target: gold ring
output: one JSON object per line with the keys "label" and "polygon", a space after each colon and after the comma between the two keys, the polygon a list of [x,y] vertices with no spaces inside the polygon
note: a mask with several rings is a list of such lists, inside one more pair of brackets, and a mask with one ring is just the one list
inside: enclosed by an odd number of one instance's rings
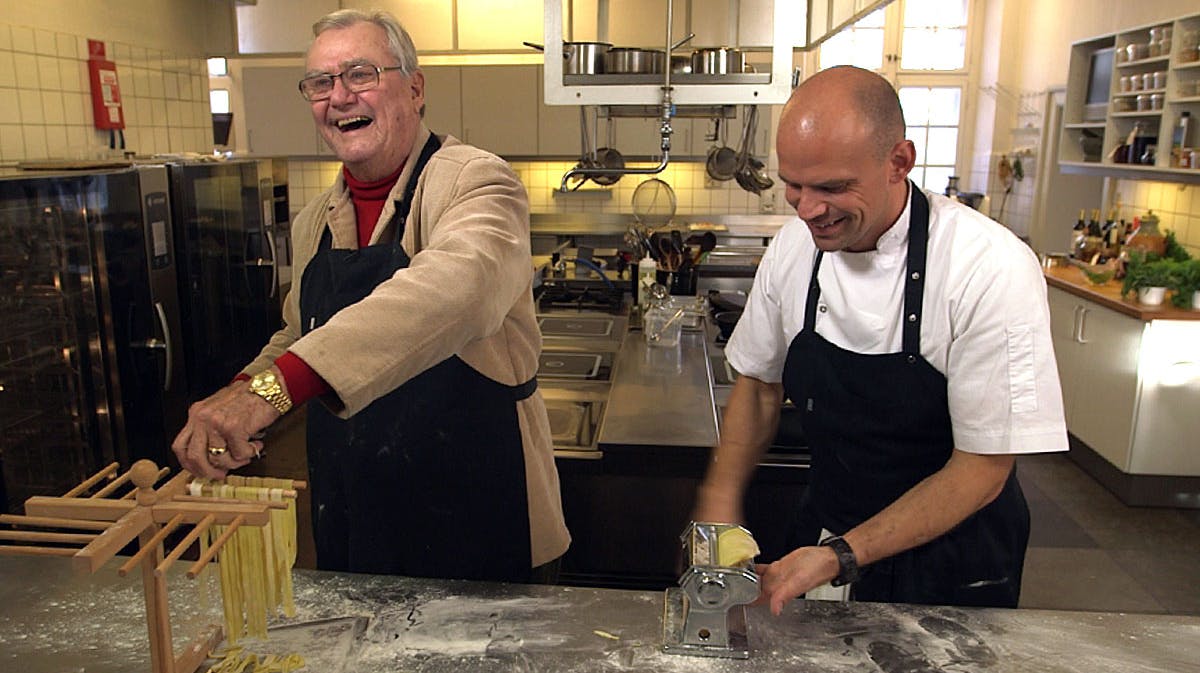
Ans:
{"label": "gold ring", "polygon": [[225,454],[227,451],[227,447],[208,447],[207,450],[210,456],[217,456]]}

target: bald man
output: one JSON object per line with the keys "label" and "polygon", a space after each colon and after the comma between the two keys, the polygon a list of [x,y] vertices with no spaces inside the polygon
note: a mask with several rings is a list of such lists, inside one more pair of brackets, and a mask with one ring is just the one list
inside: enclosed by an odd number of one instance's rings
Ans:
{"label": "bald man", "polygon": [[791,553],[760,567],[763,600],[776,615],[794,597],[1016,608],[1030,519],[1014,469],[1015,455],[1068,449],[1060,388],[1051,340],[1045,284],[1034,253],[1003,226],[949,198],[922,190],[907,179],[916,159],[895,89],[875,73],[847,66],[820,71],[797,88],[782,112],[777,138],[780,177],[799,220],[781,228],[761,261],[745,311],[724,352],[739,374],[724,415],[721,437],[699,493],[696,518],[705,521],[741,521],[743,494],[757,463],[776,431],[782,403],[789,399],[799,411],[812,454],[810,485],[795,511],[780,514],[794,521]]}

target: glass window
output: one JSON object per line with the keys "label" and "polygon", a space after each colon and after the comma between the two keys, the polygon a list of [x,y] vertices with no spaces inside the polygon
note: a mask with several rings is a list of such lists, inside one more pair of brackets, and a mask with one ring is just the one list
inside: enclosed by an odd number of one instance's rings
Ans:
{"label": "glass window", "polygon": [[885,9],[879,9],[825,41],[819,48],[819,68],[823,69],[839,65],[852,65],[872,70],[879,70],[883,65]]}
{"label": "glass window", "polygon": [[220,89],[210,90],[210,111],[213,113],[226,113],[230,112],[230,96],[228,90]]}
{"label": "glass window", "polygon": [[967,0],[905,0],[900,65],[902,70],[961,70],[965,63],[967,11]]}
{"label": "glass window", "polygon": [[227,59],[223,57],[215,57],[207,59],[208,70],[210,77],[224,76],[228,75],[227,63]]}
{"label": "glass window", "polygon": [[917,185],[940,192],[945,189],[949,176],[955,174],[962,91],[959,87],[906,86],[899,89],[898,93],[905,116],[907,127],[906,135],[916,146],[916,166],[909,175]]}

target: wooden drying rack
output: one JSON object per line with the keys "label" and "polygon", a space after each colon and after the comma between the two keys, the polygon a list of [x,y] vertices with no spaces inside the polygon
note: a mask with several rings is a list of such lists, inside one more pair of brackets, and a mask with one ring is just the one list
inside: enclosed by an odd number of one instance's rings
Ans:
{"label": "wooden drying rack", "polygon": [[[122,577],[140,564],[153,673],[193,673],[221,641],[224,635],[220,625],[210,625],[177,655],[173,649],[166,580],[167,569],[214,524],[228,527],[187,570],[187,576],[194,579],[241,525],[264,526],[269,522],[269,509],[287,507],[287,502],[205,497],[188,495],[192,475],[184,470],[157,489],[153,486],[170,472],[148,460],[138,460],[127,472],[114,478],[118,465],[113,463],[59,497],[33,496],[25,502],[25,515],[0,515],[0,523],[22,526],[97,531],[88,533],[65,533],[40,530],[0,530],[0,540],[85,545],[81,547],[0,545],[0,554],[71,556],[76,572],[91,574],[101,567],[136,538],[140,549],[117,570]],[[164,555],[164,539],[183,523],[195,526],[172,550]],[[134,487],[118,498],[112,495],[130,481]],[[111,482],[89,495],[84,495],[106,478]],[[295,498],[295,490],[282,490],[283,496]],[[293,481],[294,488],[306,488],[306,482]]]}

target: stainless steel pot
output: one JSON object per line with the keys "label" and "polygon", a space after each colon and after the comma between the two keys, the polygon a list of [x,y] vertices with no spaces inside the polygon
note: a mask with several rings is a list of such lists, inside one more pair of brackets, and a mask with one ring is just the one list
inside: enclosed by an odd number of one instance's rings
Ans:
{"label": "stainless steel pot", "polygon": [[692,54],[692,73],[699,74],[726,74],[743,73],[745,65],[745,54],[737,49],[723,48],[709,48],[696,50]]}
{"label": "stainless steel pot", "polygon": [[[605,72],[605,55],[612,47],[611,43],[597,42],[563,42],[564,74],[600,74]],[[544,45],[528,42],[522,42],[527,46],[531,47],[540,51],[544,51]]]}
{"label": "stainless steel pot", "polygon": [[660,74],[665,72],[667,59],[665,51],[634,48],[615,47],[610,49],[605,55],[605,72],[611,74]]}

